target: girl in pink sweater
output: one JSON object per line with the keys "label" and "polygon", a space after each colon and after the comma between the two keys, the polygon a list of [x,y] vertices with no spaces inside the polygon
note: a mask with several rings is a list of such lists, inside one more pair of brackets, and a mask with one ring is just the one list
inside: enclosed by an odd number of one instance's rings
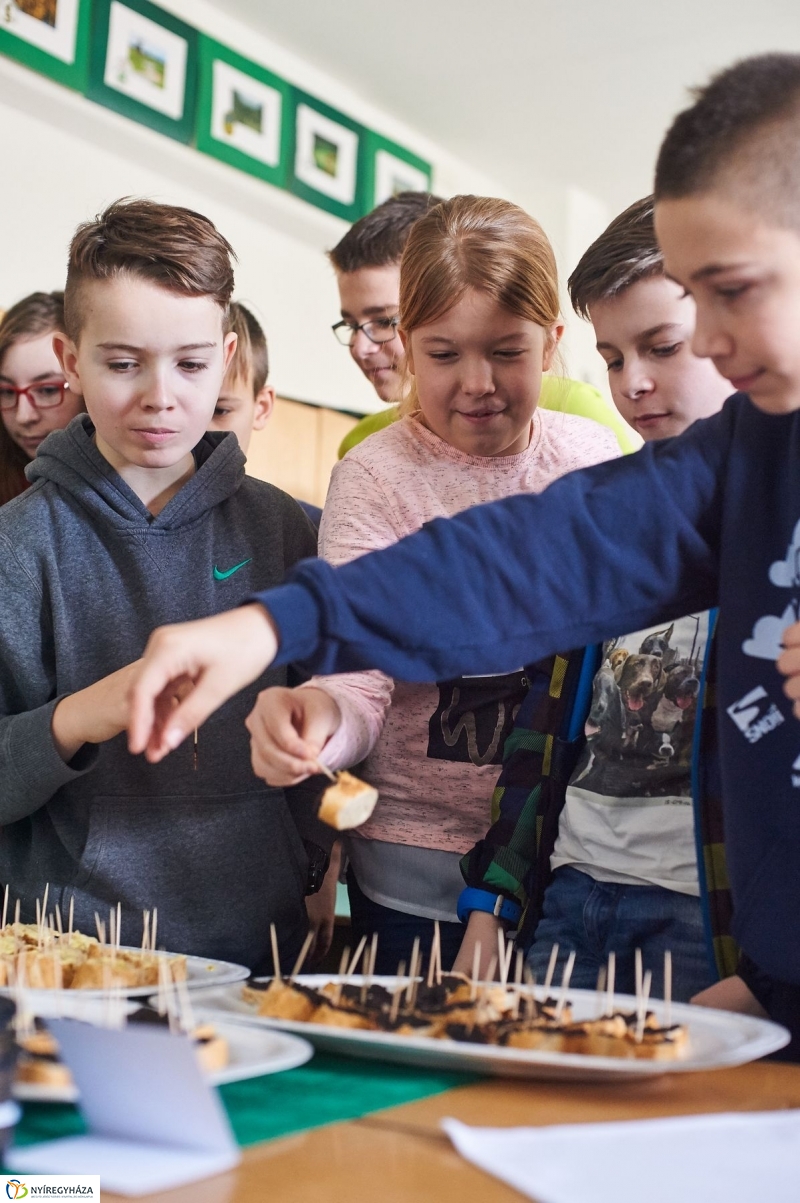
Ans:
{"label": "girl in pink sweater", "polygon": [[[536,408],[543,374],[552,366],[562,332],[556,266],[552,248],[538,223],[509,201],[458,196],[435,207],[413,226],[401,265],[400,334],[406,348],[410,385],[401,420],[357,445],[334,469],[320,530],[320,555],[336,565],[397,541],[434,518],[519,492],[537,492],[565,473],[619,454],[614,433],[589,419]],[[379,932],[378,972],[392,972],[409,957],[415,935],[428,947],[435,919],[441,922],[443,963],[452,964],[464,933],[455,911],[462,884],[458,860],[487,832],[490,797],[502,759],[503,742],[527,687],[522,666],[513,674],[418,685],[396,682],[375,671],[317,678],[294,690],[275,688],[263,692],[249,720],[255,772],[274,785],[293,785],[316,771],[317,759],[334,769],[362,763],[359,774],[379,789],[379,802],[371,820],[345,840],[354,937]]]}

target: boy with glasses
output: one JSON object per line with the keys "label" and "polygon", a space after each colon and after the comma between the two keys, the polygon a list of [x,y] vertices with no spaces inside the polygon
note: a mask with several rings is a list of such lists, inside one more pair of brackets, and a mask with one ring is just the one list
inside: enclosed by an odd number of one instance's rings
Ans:
{"label": "boy with glasses", "polygon": [[[391,407],[363,418],[340,444],[339,458],[369,435],[389,425],[398,418],[398,404],[402,397],[405,375],[405,354],[397,330],[399,317],[400,265],[403,252],[412,224],[442,198],[427,193],[404,192],[384,202],[354,224],[328,256],[336,272],[341,305],[341,319],[332,330],[379,395],[380,399]],[[542,408],[564,411],[592,419],[612,429],[623,452],[633,451],[638,443],[617,413],[592,386],[551,376],[543,377],[539,403]]]}

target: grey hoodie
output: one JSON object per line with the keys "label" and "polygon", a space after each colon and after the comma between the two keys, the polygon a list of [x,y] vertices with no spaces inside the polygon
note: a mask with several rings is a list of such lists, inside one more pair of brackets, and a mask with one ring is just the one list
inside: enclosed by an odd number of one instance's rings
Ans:
{"label": "grey hoodie", "polygon": [[142,908],[159,907],[159,943],[172,950],[231,959],[261,970],[268,962],[270,921],[276,922],[285,956],[298,946],[305,932],[306,853],[282,791],[265,786],[252,772],[245,718],[261,688],[286,684],[286,669],[269,671],[218,711],[200,730],[196,771],[191,740],[156,766],[128,753],[125,733],[99,746],[85,745],[68,765],[61,760],[51,737],[51,717],[57,701],[140,657],[153,627],[223,612],[282,579],[287,568],[315,552],[315,532],[295,501],[278,489],[244,475],[244,459],[234,435],[207,434],[194,450],[197,471],[155,518],[96,449],[90,419],[84,414],[47,438],[27,472],[33,486],[0,510],[0,878],[22,899],[23,917],[32,918],[36,899],[50,882],[50,900],[66,910],[74,894],[76,926],[92,932],[95,912],[123,903],[122,943],[140,940]]}

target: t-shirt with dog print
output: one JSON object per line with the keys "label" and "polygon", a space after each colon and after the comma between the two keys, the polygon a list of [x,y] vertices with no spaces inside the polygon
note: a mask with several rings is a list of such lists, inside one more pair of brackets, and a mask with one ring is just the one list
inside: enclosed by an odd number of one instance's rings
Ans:
{"label": "t-shirt with dog print", "polygon": [[568,787],[551,864],[553,869],[569,865],[600,881],[658,886],[691,895],[699,895],[691,788],[691,756],[702,669],[709,633],[709,613],[704,612],[677,620],[665,629],[649,629],[609,641],[604,645],[602,662],[593,682],[592,703],[585,730],[588,741]]}

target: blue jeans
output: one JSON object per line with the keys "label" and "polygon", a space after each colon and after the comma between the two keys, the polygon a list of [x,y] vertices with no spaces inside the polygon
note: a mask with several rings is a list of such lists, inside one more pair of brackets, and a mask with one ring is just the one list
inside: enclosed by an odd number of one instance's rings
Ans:
{"label": "blue jeans", "polygon": [[710,962],[705,938],[700,899],[656,886],[625,885],[598,881],[569,865],[557,869],[545,893],[542,914],[526,961],[540,984],[545,978],[553,944],[560,945],[554,984],[558,986],[569,951],[577,952],[571,983],[576,988],[595,989],[600,968],[607,965],[609,952],[616,953],[615,990],[621,993],[635,994],[635,949],[641,948],[644,969],[653,971],[651,995],[663,998],[663,967],[665,950],[672,950],[673,999],[683,1002],[718,979],[715,969]]}
{"label": "blue jeans", "polygon": [[[347,879],[353,939],[356,945],[364,934],[370,941],[373,933],[379,933],[375,973],[389,975],[397,973],[399,963],[404,960],[408,971],[415,936],[420,938],[420,948],[427,968],[434,931],[434,920],[387,908],[369,899],[360,888],[351,869],[348,869]],[[443,969],[450,969],[460,947],[465,930],[461,923],[440,922],[441,956]]]}

